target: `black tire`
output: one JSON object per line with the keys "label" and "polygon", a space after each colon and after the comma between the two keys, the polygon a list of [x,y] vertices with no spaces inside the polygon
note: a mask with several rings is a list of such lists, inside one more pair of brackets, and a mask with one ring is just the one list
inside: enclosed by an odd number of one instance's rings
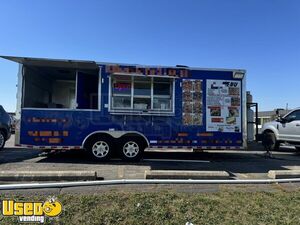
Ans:
{"label": "black tire", "polygon": [[113,154],[114,148],[113,139],[106,136],[95,136],[89,140],[86,146],[86,150],[87,150],[89,155],[93,160],[98,161],[106,161],[110,159]]}
{"label": "black tire", "polygon": [[0,150],[2,150],[3,149],[5,145],[6,139],[5,135],[3,131],[0,131]]}
{"label": "black tire", "polygon": [[280,142],[276,141],[276,142],[272,151],[279,151],[280,147]]}
{"label": "black tire", "polygon": [[296,149],[296,151],[300,151],[300,147],[295,147]]}
{"label": "black tire", "polygon": [[136,137],[122,137],[120,141],[120,147],[118,152],[120,157],[123,161],[127,161],[136,162],[140,161],[143,156],[146,146],[145,142],[142,138]]}
{"label": "black tire", "polygon": [[280,147],[280,142],[277,141],[276,138],[275,134],[272,132],[266,132],[265,134],[264,132],[263,139],[263,143],[264,147],[270,151],[278,151]]}

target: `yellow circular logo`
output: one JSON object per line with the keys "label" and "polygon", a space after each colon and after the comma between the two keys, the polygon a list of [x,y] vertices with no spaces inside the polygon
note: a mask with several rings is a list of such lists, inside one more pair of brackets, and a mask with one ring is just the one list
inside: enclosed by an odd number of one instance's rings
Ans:
{"label": "yellow circular logo", "polygon": [[62,204],[58,201],[50,202],[52,201],[47,201],[45,202],[44,202],[43,206],[43,210],[46,216],[51,217],[55,217],[59,215],[62,211]]}

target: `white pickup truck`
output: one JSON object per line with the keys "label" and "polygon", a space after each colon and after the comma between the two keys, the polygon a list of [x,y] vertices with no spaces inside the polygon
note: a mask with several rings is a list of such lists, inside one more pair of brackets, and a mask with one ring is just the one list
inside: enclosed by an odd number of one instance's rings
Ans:
{"label": "white pickup truck", "polygon": [[268,133],[269,136],[273,139],[272,146],[270,146],[270,150],[272,151],[280,149],[279,148],[281,143],[288,143],[295,146],[297,150],[299,150],[300,152],[300,108],[297,108],[282,117],[279,117],[277,120],[269,122],[264,124],[261,131],[263,135]]}

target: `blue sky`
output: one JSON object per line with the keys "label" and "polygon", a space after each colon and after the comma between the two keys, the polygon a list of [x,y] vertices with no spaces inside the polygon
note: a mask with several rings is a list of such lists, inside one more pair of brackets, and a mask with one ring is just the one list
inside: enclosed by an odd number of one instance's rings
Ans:
{"label": "blue sky", "polygon": [[[241,68],[247,70],[247,89],[251,91],[261,110],[272,110],[277,107],[285,107],[287,102],[291,108],[300,106],[299,96],[300,72],[300,1],[296,0],[193,0],[172,1],[162,0],[151,0],[147,1],[135,0],[97,0],[93,1],[65,0],[28,0],[24,1],[12,0],[2,0],[0,6],[0,55],[9,55],[39,57],[75,59],[85,59],[99,61],[117,62],[172,66],[178,64],[209,68]],[[9,111],[15,110],[16,98],[17,64],[1,59],[0,64],[0,103]]]}

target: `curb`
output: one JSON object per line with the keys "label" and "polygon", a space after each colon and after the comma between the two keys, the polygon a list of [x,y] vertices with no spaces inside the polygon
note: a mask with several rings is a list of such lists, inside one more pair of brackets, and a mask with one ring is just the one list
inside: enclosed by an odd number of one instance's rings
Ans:
{"label": "curb", "polygon": [[92,180],[101,179],[101,177],[97,177],[97,175],[96,171],[0,171],[0,181],[77,181]]}
{"label": "curb", "polygon": [[268,173],[268,177],[273,179],[277,179],[294,178],[300,178],[300,170],[270,170]]}
{"label": "curb", "polygon": [[199,179],[197,180],[206,179],[210,179],[214,180],[219,179],[231,179],[230,174],[225,171],[194,171],[174,170],[146,170],[145,173],[144,178],[147,179]]}

